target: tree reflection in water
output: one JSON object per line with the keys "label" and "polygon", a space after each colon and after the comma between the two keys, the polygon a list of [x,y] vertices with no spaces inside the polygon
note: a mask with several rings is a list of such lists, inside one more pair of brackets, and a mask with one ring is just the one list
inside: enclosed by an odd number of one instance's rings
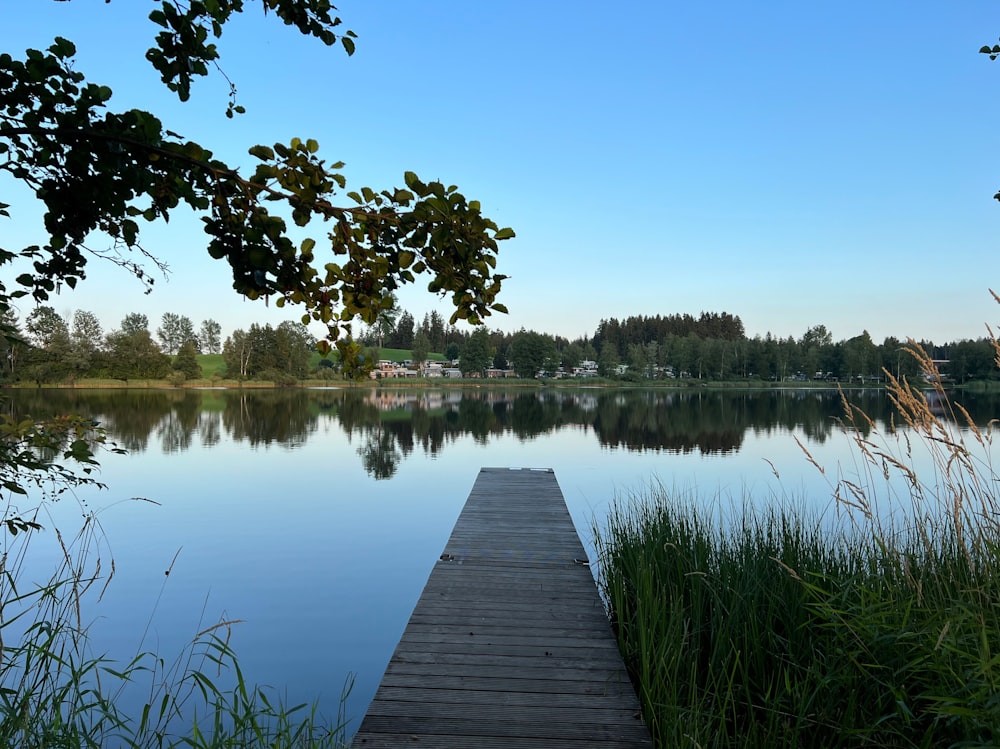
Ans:
{"label": "tree reflection in water", "polygon": [[[323,426],[336,423],[348,437],[359,436],[363,442],[356,451],[367,473],[378,480],[392,477],[404,459],[417,448],[432,457],[466,434],[482,445],[495,436],[511,434],[522,440],[566,428],[585,427],[603,447],[633,451],[721,454],[739,451],[749,430],[757,434],[800,428],[811,440],[823,442],[836,431],[843,407],[839,392],[831,389],[731,390],[702,390],[561,388],[532,390],[482,387],[429,389],[257,390],[202,391],[180,390],[10,390],[8,409],[18,418],[74,413],[94,417],[106,428],[111,439],[131,452],[143,452],[153,434],[164,452],[189,450],[197,438],[201,447],[219,444],[222,436],[254,446],[276,444],[292,448],[305,443]],[[847,391],[848,401],[863,410],[887,428],[892,406],[882,390]],[[962,393],[959,399],[977,423],[984,424],[997,413],[1000,395]]]}
{"label": "tree reflection in water", "polygon": [[357,449],[357,454],[361,456],[363,465],[366,472],[375,479],[390,479],[395,473],[399,463],[403,457],[396,444],[396,437],[389,431],[381,429],[374,429],[367,434],[363,445]]}

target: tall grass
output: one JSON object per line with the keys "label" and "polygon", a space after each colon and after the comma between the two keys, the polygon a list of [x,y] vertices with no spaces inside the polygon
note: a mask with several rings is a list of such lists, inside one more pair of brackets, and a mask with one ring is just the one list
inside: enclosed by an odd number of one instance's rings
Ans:
{"label": "tall grass", "polygon": [[[826,476],[837,507],[836,521],[821,523],[801,508],[776,502],[763,512],[748,502],[731,510],[705,509],[694,496],[672,494],[660,486],[617,500],[605,527],[595,527],[600,581],[623,655],[632,674],[655,742],[662,747],[919,747],[1000,746],[1000,538],[997,476],[991,461],[991,425],[981,429],[937,384],[927,393],[889,376],[888,388],[898,415],[883,433],[872,420],[844,400],[843,432],[856,460],[850,472],[821,467],[806,450],[804,457]],[[935,384],[933,362],[915,346],[913,352]]]}
{"label": "tall grass", "polygon": [[[94,514],[85,516],[80,531],[67,542],[59,529],[43,530],[35,513],[24,531],[2,534],[3,553],[0,557],[0,747],[143,747],[345,747],[346,735],[343,711],[331,722],[318,714],[314,705],[285,706],[270,690],[249,685],[229,640],[235,621],[221,621],[198,632],[176,657],[168,658],[151,651],[140,652],[123,662],[92,651],[89,636],[102,593],[113,582],[114,564],[108,554],[108,544]],[[53,541],[58,557],[49,579],[40,583],[30,580],[39,568],[33,547],[41,540]]]}

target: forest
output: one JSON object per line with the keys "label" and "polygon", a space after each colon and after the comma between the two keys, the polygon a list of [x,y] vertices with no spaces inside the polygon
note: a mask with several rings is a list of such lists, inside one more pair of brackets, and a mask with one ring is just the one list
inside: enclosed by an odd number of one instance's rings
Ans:
{"label": "forest", "polygon": [[[800,337],[747,336],[740,317],[723,311],[602,319],[592,335],[573,339],[534,330],[507,331],[452,326],[435,310],[418,322],[411,313],[393,306],[358,335],[371,364],[383,357],[383,349],[409,352],[409,358],[419,363],[435,352],[456,363],[466,376],[483,376],[488,369],[508,370],[522,378],[571,376],[575,370],[628,382],[663,379],[760,382],[822,381],[863,384],[882,381],[885,373],[912,378],[923,376],[918,361],[909,353],[910,343],[890,336],[876,343],[867,332],[836,342],[824,324],[808,327]],[[178,384],[203,377],[197,354],[220,354],[225,362],[224,377],[237,380],[265,380],[287,385],[317,375],[326,380],[335,375],[335,355],[320,359],[316,354],[317,339],[302,323],[286,321],[276,326],[255,324],[225,334],[215,320],[203,320],[197,329],[187,316],[166,312],[154,330],[144,313],[130,313],[108,332],[93,313],[81,309],[65,320],[51,307],[42,304],[20,320],[11,311],[4,322],[12,330],[4,339],[3,381],[69,384],[90,377],[122,380],[169,379]],[[958,384],[998,379],[998,372],[989,338],[948,342],[916,341],[937,364],[942,381]]]}

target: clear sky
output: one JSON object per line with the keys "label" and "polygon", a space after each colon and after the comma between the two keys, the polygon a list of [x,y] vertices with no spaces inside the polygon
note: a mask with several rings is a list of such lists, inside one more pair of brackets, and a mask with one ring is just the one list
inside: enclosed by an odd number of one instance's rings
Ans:
{"label": "clear sky", "polygon": [[[573,338],[592,334],[601,318],[724,310],[743,319],[748,334],[800,335],[820,322],[840,341],[867,329],[878,343],[887,335],[945,341],[983,336],[1000,314],[987,289],[999,288],[1000,203],[992,199],[1000,184],[1000,64],[977,52],[1000,37],[1000,5],[983,1],[727,2],[475,0],[340,0],[339,13],[358,38],[354,57],[288,30],[250,1],[246,16],[227,27],[219,49],[248,113],[230,122],[224,116],[227,86],[220,77],[198,83],[187,105],[168,95],[143,55],[156,29],[145,17],[154,4],[139,0],[1,1],[0,50],[18,54],[63,35],[78,45],[77,70],[114,90],[113,108],[151,108],[171,128],[250,170],[249,146],[312,136],[328,161],[345,160],[348,189],[400,187],[405,169],[458,187],[500,225],[514,227],[518,238],[501,244],[498,271],[509,275],[500,298],[511,313],[490,318],[489,327],[512,331],[525,327]],[[91,310],[110,330],[128,311],[144,312],[154,326],[165,311],[219,320],[224,330],[297,317],[235,296],[224,263],[209,259],[197,217],[179,212],[169,226],[146,230],[145,244],[173,268],[148,297],[126,273],[95,261],[81,286],[54,299],[56,311]],[[12,204],[12,218],[0,224],[2,246],[13,250],[38,241],[39,212],[28,197],[0,180],[0,199]],[[400,294],[401,306],[420,318],[432,307],[450,315],[448,304],[425,291],[425,282]]]}

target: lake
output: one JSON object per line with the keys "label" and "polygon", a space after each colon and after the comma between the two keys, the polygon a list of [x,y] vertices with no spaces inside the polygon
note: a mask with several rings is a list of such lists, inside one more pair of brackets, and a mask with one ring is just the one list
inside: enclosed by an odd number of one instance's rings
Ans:
{"label": "lake", "polygon": [[[248,680],[272,686],[291,703],[319,700],[320,712],[334,719],[346,677],[357,676],[345,708],[356,730],[425,582],[448,537],[481,466],[553,467],[583,542],[590,547],[593,523],[603,519],[613,499],[658,483],[723,509],[728,503],[794,501],[815,512],[819,523],[833,516],[829,481],[806,459],[795,438],[832,474],[854,475],[860,470],[836,421],[843,409],[835,390],[771,389],[758,391],[476,387],[456,388],[203,391],[12,390],[5,407],[18,416],[73,412],[95,416],[128,455],[103,455],[100,479],[109,489],[83,491],[58,503],[43,524],[70,530],[83,510],[97,512],[117,571],[101,602],[87,610],[93,649],[124,659],[149,648],[169,659],[196,633],[223,618],[240,620],[232,640]],[[890,401],[881,390],[860,390],[847,395],[884,427],[890,415]],[[962,394],[959,398],[981,425],[1000,413],[998,396]],[[52,532],[38,537],[31,575],[43,579],[46,553],[55,554]]]}

